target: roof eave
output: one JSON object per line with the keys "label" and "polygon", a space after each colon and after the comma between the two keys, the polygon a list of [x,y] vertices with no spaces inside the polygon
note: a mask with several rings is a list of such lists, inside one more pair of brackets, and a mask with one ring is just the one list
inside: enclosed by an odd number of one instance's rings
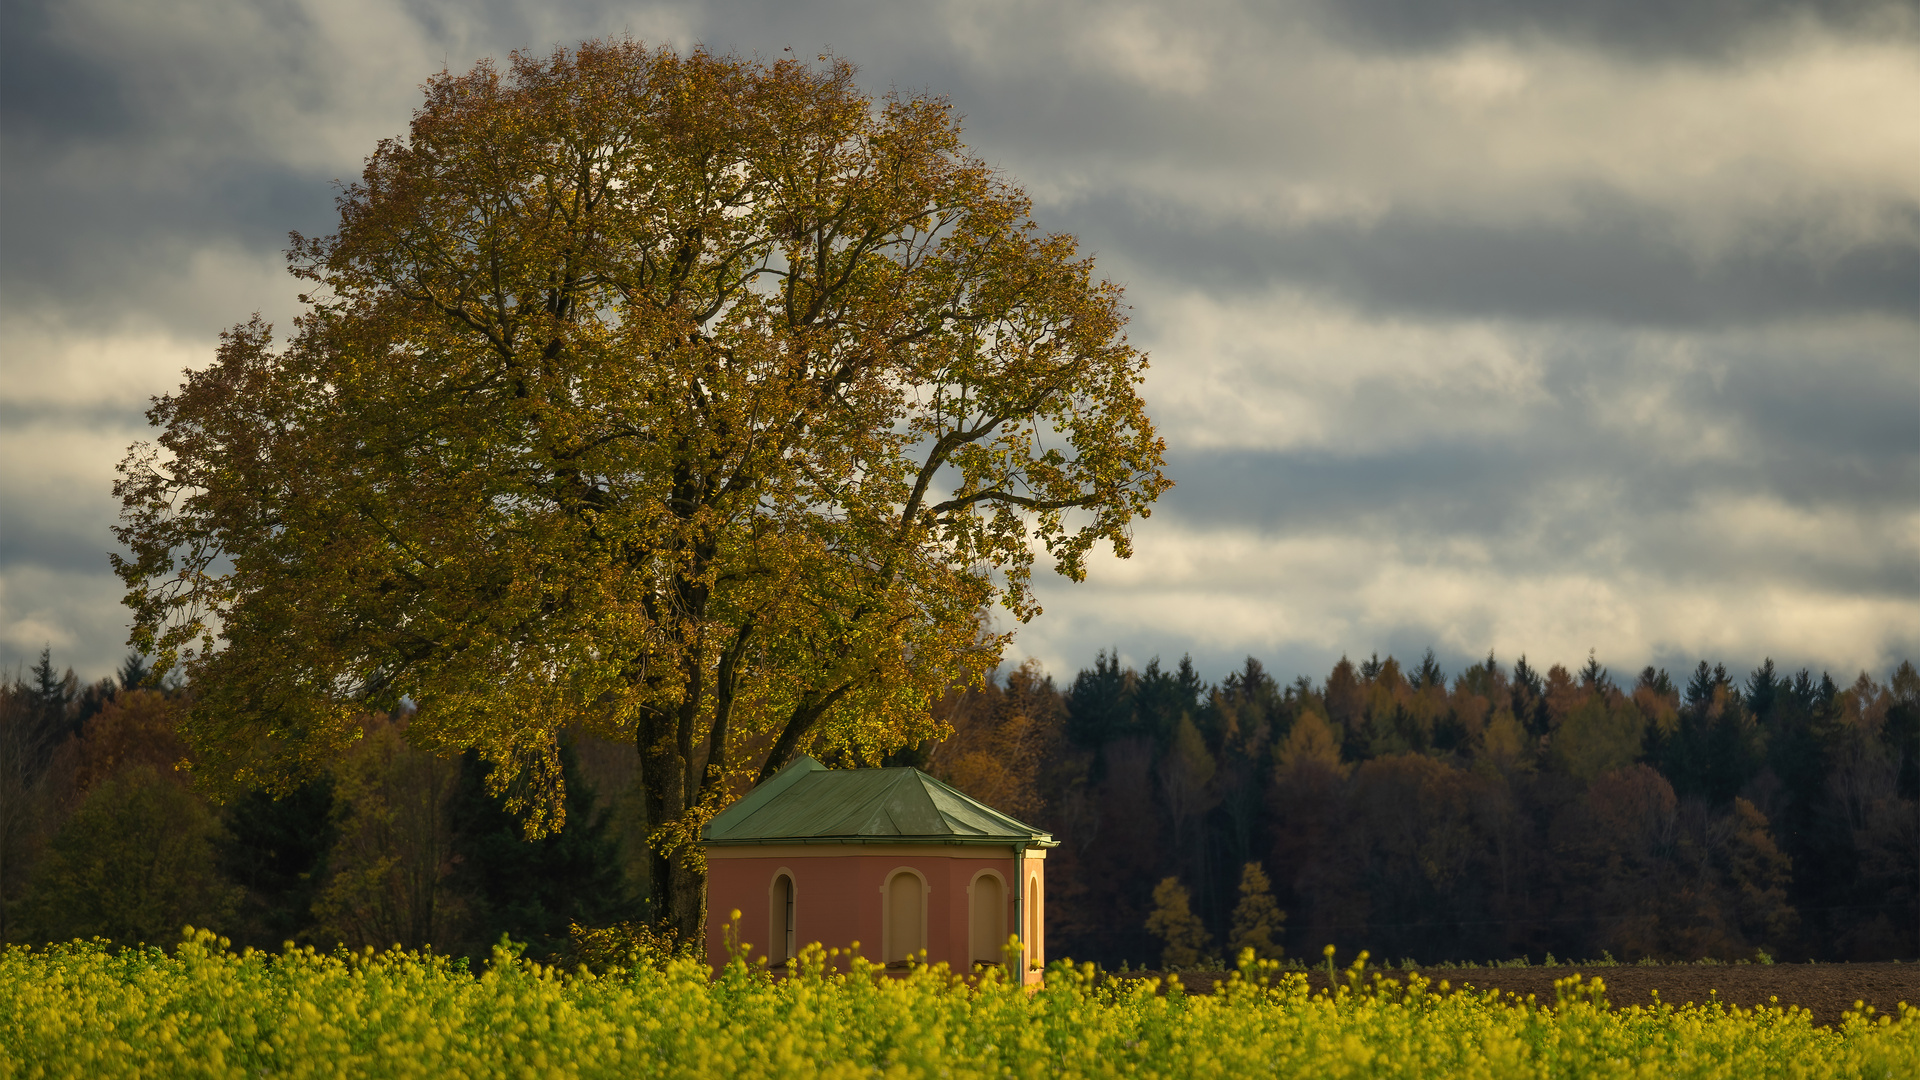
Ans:
{"label": "roof eave", "polygon": [[1036,837],[961,837],[936,835],[930,836],[772,837],[756,838],[702,839],[701,844],[708,847],[798,845],[868,845],[935,844],[957,846],[978,846],[1052,848],[1060,844],[1049,835]]}

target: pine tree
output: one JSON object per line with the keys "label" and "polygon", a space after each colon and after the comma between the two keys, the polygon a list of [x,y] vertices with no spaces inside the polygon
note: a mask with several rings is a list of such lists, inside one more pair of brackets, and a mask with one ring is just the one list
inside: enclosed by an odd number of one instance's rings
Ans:
{"label": "pine tree", "polygon": [[129,691],[141,687],[147,680],[151,672],[151,667],[146,656],[134,650],[122,662],[117,673],[119,689]]}
{"label": "pine tree", "polygon": [[1066,696],[1068,734],[1079,746],[1094,747],[1135,732],[1138,728],[1137,705],[1138,675],[1130,668],[1122,668],[1117,648],[1112,651],[1102,650],[1097,654],[1093,667],[1079,671]]}
{"label": "pine tree", "polygon": [[67,737],[77,732],[77,725],[72,722],[71,709],[79,689],[78,680],[70,668],[61,676],[52,665],[50,647],[44,648],[38,663],[31,669],[27,692],[35,706],[43,739],[49,750]]}
{"label": "pine tree", "polygon": [[1276,938],[1281,934],[1286,916],[1272,894],[1270,881],[1258,862],[1247,862],[1244,867],[1239,886],[1240,898],[1232,916],[1230,942],[1231,952],[1236,956],[1246,949],[1252,949],[1257,959],[1279,959],[1283,954],[1283,947]]}
{"label": "pine tree", "polygon": [[469,925],[464,951],[472,958],[484,958],[503,933],[527,945],[528,957],[551,963],[568,944],[570,923],[596,928],[640,915],[624,888],[617,849],[604,813],[596,812],[593,787],[579,772],[574,747],[563,744],[560,753],[567,803],[566,829],[529,840],[522,819],[510,811],[504,799],[485,789],[489,766],[470,750],[464,756],[449,811],[455,867],[449,884],[466,906]]}
{"label": "pine tree", "polygon": [[335,783],[331,774],[325,774],[280,797],[258,789],[229,804],[222,815],[224,827],[216,843],[221,873],[243,890],[234,926],[227,933],[237,943],[272,952],[287,940],[308,940],[315,925],[314,906],[327,875],[327,855],[338,839],[340,816],[335,813]]}
{"label": "pine tree", "polygon": [[1200,918],[1192,912],[1189,892],[1176,877],[1166,877],[1156,887],[1153,894],[1155,909],[1146,920],[1146,929],[1164,942],[1162,965],[1167,970],[1195,967],[1210,949],[1212,940]]}
{"label": "pine tree", "polygon": [[1418,689],[1424,689],[1436,687],[1445,690],[1448,676],[1438,662],[1433,650],[1429,647],[1426,651],[1412,681]]}

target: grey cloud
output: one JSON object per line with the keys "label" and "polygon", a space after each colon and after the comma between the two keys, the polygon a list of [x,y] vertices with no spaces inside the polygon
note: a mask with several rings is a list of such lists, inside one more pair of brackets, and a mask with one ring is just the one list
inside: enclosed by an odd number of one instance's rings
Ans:
{"label": "grey cloud", "polygon": [[[289,229],[322,230],[331,222],[334,177],[289,166],[248,136],[248,106],[254,97],[286,96],[285,85],[266,95],[248,95],[228,71],[208,71],[206,88],[191,89],[192,76],[158,70],[181,56],[120,56],[106,46],[91,52],[76,46],[73,33],[55,33],[48,5],[7,5],[7,31],[0,35],[0,101],[8,151],[0,165],[0,284],[10,310],[97,327],[134,315],[199,334],[247,313],[178,305],[170,295],[194,254],[215,246],[267,253],[284,246]],[[275,22],[298,22],[298,10],[282,4],[270,12]],[[223,99],[212,109],[191,106],[194,95]]]}
{"label": "grey cloud", "polygon": [[[1316,448],[1266,450],[1171,448],[1169,472],[1179,483],[1163,500],[1166,513],[1200,528],[1245,528],[1267,535],[1349,535],[1396,540],[1412,554],[1464,540],[1478,543],[1516,571],[1587,565],[1664,580],[1760,581],[1854,596],[1920,598],[1920,582],[1905,539],[1920,486],[1920,420],[1911,357],[1920,335],[1863,330],[1826,341],[1771,344],[1763,334],[1695,344],[1684,363],[1637,356],[1631,338],[1573,331],[1543,358],[1545,399],[1521,407],[1523,421],[1505,433],[1432,434],[1382,453]],[[1725,508],[1755,502],[1837,528],[1852,541],[1809,553],[1792,536],[1746,535],[1747,523],[1715,521]],[[1380,381],[1359,386],[1350,400],[1325,403],[1345,430],[1395,422],[1423,390]],[[1697,456],[1674,447],[1672,431],[1719,428],[1727,445]],[[1629,394],[1655,391],[1658,415],[1624,423]]]}
{"label": "grey cloud", "polygon": [[1809,22],[1843,33],[1912,35],[1920,7],[1909,0],[1711,0],[1677,3],[1654,0],[1568,0],[1547,4],[1518,0],[1318,0],[1316,6],[1327,23],[1345,31],[1350,40],[1380,47],[1414,49],[1442,47],[1473,38],[1540,35],[1644,57],[1679,54],[1725,56],[1763,36]]}
{"label": "grey cloud", "polygon": [[0,125],[4,125],[9,142],[29,134],[66,140],[99,139],[130,134],[137,128],[134,106],[113,65],[72,49],[52,31],[52,3],[44,2],[17,2],[0,6]]}
{"label": "grey cloud", "polygon": [[115,550],[109,528],[115,520],[110,512],[80,515],[76,519],[49,514],[44,508],[8,499],[13,504],[5,507],[6,513],[16,521],[0,534],[0,566],[13,567],[29,566],[59,571],[104,572],[109,564],[109,553]]}
{"label": "grey cloud", "polygon": [[267,295],[291,302],[295,283],[279,273],[249,296],[217,295],[181,298],[174,295],[193,257],[215,247],[265,255],[285,247],[290,229],[316,234],[332,227],[332,180],[282,169],[269,162],[242,162],[198,182],[188,176],[151,186],[104,176],[77,181],[50,175],[8,176],[0,225],[7,240],[0,261],[0,284],[11,308],[97,328],[138,315],[192,335],[209,335],[211,328],[240,320]]}
{"label": "grey cloud", "polygon": [[[127,445],[152,437],[139,409],[87,406],[70,407],[28,406],[0,400],[0,428],[9,434],[8,470],[0,480],[0,570],[27,567],[58,573],[107,573],[109,552],[118,550],[111,530],[119,509],[111,494],[115,466]],[[104,450],[106,458],[78,461],[70,458],[74,451]],[[91,437],[83,439],[61,438],[77,431]]]}
{"label": "grey cloud", "polygon": [[1704,328],[1870,311],[1905,319],[1920,317],[1920,206],[1888,205],[1883,216],[1900,224],[1891,236],[1852,244],[1835,256],[1816,255],[1802,237],[1820,232],[1823,218],[1755,222],[1736,249],[1706,257],[1689,251],[1672,212],[1611,197],[1590,197],[1577,220],[1526,223],[1478,222],[1400,207],[1371,222],[1313,222],[1292,227],[1220,220],[1193,209],[1125,193],[1099,193],[1061,214],[1090,249],[1122,258],[1131,269],[1163,279],[1252,294],[1282,282],[1329,294],[1372,311],[1538,319],[1598,320],[1616,324]]}
{"label": "grey cloud", "polygon": [[[310,48],[312,28],[299,5],[288,0],[255,0],[224,13],[216,3],[174,5],[169,23],[178,35],[173,41],[146,40],[121,34],[105,5],[86,7],[31,0],[9,4],[0,19],[0,116],[12,137],[29,134],[42,145],[55,148],[109,142],[116,146],[151,146],[187,135],[204,144],[249,136],[243,125],[203,125],[209,105],[232,120],[260,103],[259,84],[266,76],[276,79],[272,98],[313,98],[325,79],[325,58]],[[230,17],[242,8],[269,33],[247,41],[239,52],[227,47],[246,27]]]}
{"label": "grey cloud", "polygon": [[[391,81],[395,107],[378,134],[401,134],[419,95],[415,89],[440,61],[462,70],[477,56],[492,55],[504,64],[508,50],[575,42],[609,20],[605,12],[575,9],[576,30],[545,25],[541,10],[498,0],[480,5],[409,2],[404,11],[436,55],[397,73],[324,37],[303,5],[287,0],[226,4],[187,2],[174,5],[171,37],[153,43],[116,31],[108,7],[66,8],[47,2],[10,3],[0,9],[0,121],[8,147],[0,167],[0,282],[10,308],[94,326],[134,312],[187,333],[204,334],[245,316],[260,295],[180,306],[172,291],[193,255],[216,246],[267,257],[285,248],[288,232],[323,233],[333,227],[338,183],[354,179],[372,140],[336,162],[291,161],[288,141],[337,117],[366,85]],[[271,288],[290,302],[295,288],[282,277]]]}
{"label": "grey cloud", "polygon": [[[1528,421],[1515,433],[1478,439],[1429,437],[1406,451],[1376,456],[1321,450],[1269,452],[1180,450],[1175,455],[1194,459],[1167,500],[1187,512],[1250,523],[1271,521],[1301,504],[1341,506],[1343,513],[1366,505],[1432,498],[1486,509],[1501,504],[1501,490],[1522,497],[1557,478],[1624,478],[1629,469],[1642,469],[1662,482],[1766,492],[1795,507],[1849,506],[1884,511],[1908,510],[1920,485],[1920,417],[1911,365],[1897,357],[1826,357],[1816,366],[1791,357],[1735,356],[1689,371],[1661,371],[1627,363],[1598,343],[1547,360],[1550,401],[1523,408]],[[1603,423],[1622,390],[1655,381],[1665,383],[1671,395],[1663,410],[1681,425],[1729,424],[1739,442],[1738,454],[1724,460],[1676,468],[1672,447],[1631,427]],[[1239,477],[1220,489],[1262,493],[1202,506],[1185,476],[1212,477],[1225,468]],[[1396,396],[1424,391],[1380,385],[1363,387],[1356,397],[1375,399],[1366,410],[1388,425],[1405,406]],[[1641,488],[1636,513],[1673,503],[1676,491]],[[1330,401],[1349,425],[1366,424],[1365,414]],[[1443,528],[1471,529],[1472,521],[1444,519]]]}
{"label": "grey cloud", "polygon": [[[1880,542],[1868,552],[1834,551],[1825,559],[1769,554],[1764,544],[1753,559],[1730,557],[1724,547],[1702,548],[1698,542],[1716,529],[1706,504],[1717,498],[1774,495],[1763,478],[1710,468],[1674,469],[1615,445],[1611,455],[1571,445],[1541,447],[1537,436],[1525,450],[1429,446],[1393,455],[1353,458],[1317,453],[1205,451],[1173,454],[1169,466],[1180,485],[1165,498],[1164,513],[1194,525],[1250,527],[1270,536],[1349,534],[1396,541],[1409,556],[1464,540],[1479,541],[1517,571],[1605,561],[1646,575],[1752,579],[1920,599],[1920,583],[1892,545],[1909,505],[1896,493],[1858,501],[1839,494],[1812,508],[1871,522]],[[1911,458],[1890,471],[1910,485],[1920,472]]]}

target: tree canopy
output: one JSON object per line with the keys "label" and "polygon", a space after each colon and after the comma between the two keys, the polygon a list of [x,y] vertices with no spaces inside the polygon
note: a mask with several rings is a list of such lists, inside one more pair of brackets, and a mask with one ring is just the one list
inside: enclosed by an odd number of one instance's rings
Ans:
{"label": "tree canopy", "polygon": [[340,200],[337,232],[295,240],[288,255],[308,306],[283,346],[257,317],[226,332],[216,360],[150,409],[158,440],[131,448],[118,485],[133,645],[196,687],[185,730],[209,779],[239,788],[292,786],[351,743],[367,710],[417,705],[408,736],[439,752],[475,749],[536,834],[563,822],[558,739],[571,725],[638,742],[655,847],[655,913],[688,932],[699,924],[699,868],[679,855],[733,777],[767,774],[803,748],[870,758],[931,733],[930,700],[992,668],[1005,642],[982,617],[996,600],[1021,620],[1038,613],[1029,577],[1037,564],[1078,580],[1100,542],[1127,557],[1129,524],[1167,487],[1162,450],[1138,393],[1146,358],[1126,342],[1120,289],[1098,277],[1071,237],[1038,229],[1023,191],[968,152],[944,99],[863,94],[845,61],[767,63],[617,40],[432,78],[406,137],[382,141]]}

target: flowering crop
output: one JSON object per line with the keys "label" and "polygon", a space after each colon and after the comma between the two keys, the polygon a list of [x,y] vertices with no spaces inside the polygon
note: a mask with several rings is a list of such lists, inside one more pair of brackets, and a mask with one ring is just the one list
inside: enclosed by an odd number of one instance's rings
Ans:
{"label": "flowering crop", "polygon": [[1089,967],[1052,966],[1037,992],[1008,984],[992,972],[972,984],[938,966],[891,978],[855,956],[836,974],[825,951],[812,946],[787,979],[737,959],[715,978],[696,960],[666,959],[607,974],[562,971],[525,962],[504,947],[478,977],[443,958],[412,953],[232,952],[221,939],[199,931],[175,949],[114,950],[98,942],[0,953],[0,1076],[343,1076],[938,1077],[1273,1076],[1352,1077],[1920,1077],[1920,1011],[1903,1006],[1899,1017],[1851,1015],[1834,1028],[1815,1027],[1803,1011],[1688,1006],[1609,1010],[1601,983],[1566,980],[1552,1005],[1449,992],[1411,975],[1405,984],[1350,969],[1347,987],[1310,994],[1304,978],[1246,958],[1218,995],[1186,995],[1175,980],[1104,981]]}

